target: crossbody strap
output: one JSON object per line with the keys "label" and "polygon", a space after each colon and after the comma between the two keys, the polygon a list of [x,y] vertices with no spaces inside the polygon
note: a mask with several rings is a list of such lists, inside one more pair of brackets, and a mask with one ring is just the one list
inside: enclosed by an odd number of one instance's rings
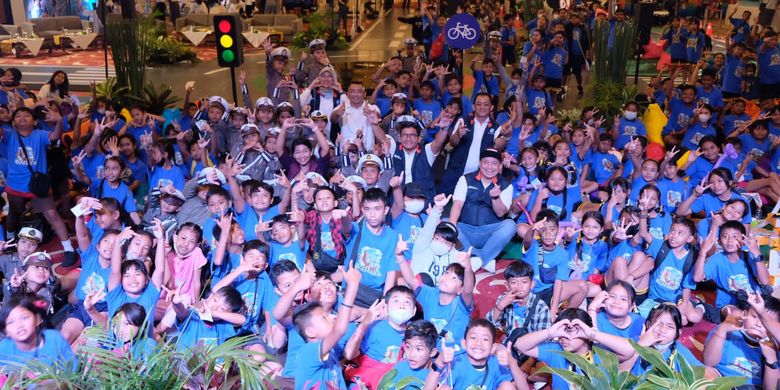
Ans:
{"label": "crossbody strap", "polygon": [[24,155],[25,156],[26,164],[31,173],[32,174],[36,173],[35,172],[32,167],[28,154],[26,150],[26,146],[23,141],[23,139],[20,134],[16,131],[17,138]]}
{"label": "crossbody strap", "polygon": [[358,231],[355,244],[352,249],[349,259],[350,261],[354,261],[356,259],[362,235],[362,231],[364,224],[365,219],[358,224]]}

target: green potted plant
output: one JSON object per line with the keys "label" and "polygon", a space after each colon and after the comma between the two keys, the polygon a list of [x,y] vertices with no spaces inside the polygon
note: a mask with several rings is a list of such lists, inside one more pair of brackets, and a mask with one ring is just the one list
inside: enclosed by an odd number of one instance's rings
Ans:
{"label": "green potted plant", "polygon": [[156,86],[150,83],[146,85],[140,95],[130,95],[126,96],[132,101],[140,105],[146,112],[157,115],[161,115],[165,109],[173,106],[182,99],[174,95],[169,85],[163,84]]}

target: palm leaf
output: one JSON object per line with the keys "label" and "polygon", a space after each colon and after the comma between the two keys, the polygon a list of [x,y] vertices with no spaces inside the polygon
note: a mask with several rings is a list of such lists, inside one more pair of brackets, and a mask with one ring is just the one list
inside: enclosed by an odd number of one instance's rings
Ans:
{"label": "palm leaf", "polygon": [[671,378],[675,377],[675,373],[663,358],[660,352],[652,348],[641,346],[633,340],[629,339],[629,341],[634,349],[639,353],[641,359],[645,360],[647,362],[664,377]]}
{"label": "palm leaf", "polygon": [[593,384],[588,381],[586,376],[574,373],[570,370],[566,369],[554,368],[546,366],[536,372],[543,373],[547,373],[557,375],[564,379],[568,383],[579,387],[584,390],[595,390],[597,389]]}

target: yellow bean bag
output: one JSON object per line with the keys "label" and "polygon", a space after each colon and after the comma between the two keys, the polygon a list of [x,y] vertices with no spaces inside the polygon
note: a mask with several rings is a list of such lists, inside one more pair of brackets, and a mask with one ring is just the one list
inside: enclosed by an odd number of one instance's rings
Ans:
{"label": "yellow bean bag", "polygon": [[649,142],[654,142],[663,145],[662,131],[668,120],[658,104],[654,103],[649,105],[643,116],[642,120],[647,130]]}

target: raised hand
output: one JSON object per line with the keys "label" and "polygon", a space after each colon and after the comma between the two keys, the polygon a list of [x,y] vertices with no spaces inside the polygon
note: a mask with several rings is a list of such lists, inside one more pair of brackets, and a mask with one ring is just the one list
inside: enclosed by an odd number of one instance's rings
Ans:
{"label": "raised hand", "polygon": [[622,241],[633,237],[633,235],[628,235],[627,230],[631,227],[635,225],[634,223],[625,223],[621,220],[620,223],[616,225],[614,230],[613,237],[614,238]]}
{"label": "raised hand", "polygon": [[165,232],[162,226],[162,222],[158,218],[154,218],[152,222],[153,226],[152,232],[154,236],[158,241],[166,239],[165,238]]}
{"label": "raised hand", "polygon": [[439,194],[434,197],[434,204],[437,208],[442,209],[444,209],[449,202],[452,196],[452,194],[447,195],[441,194]]}
{"label": "raised hand", "polygon": [[404,252],[409,249],[408,244],[407,242],[403,240],[403,238],[401,234],[399,234],[398,239],[395,250],[395,254],[398,255],[403,255]]}
{"label": "raised hand", "polygon": [[362,277],[362,273],[354,267],[354,261],[350,261],[349,268],[346,272],[344,278],[346,281],[348,286],[358,286]]}
{"label": "raised hand", "polygon": [[705,191],[711,187],[711,184],[706,184],[707,182],[707,177],[705,177],[701,182],[701,183],[694,188],[694,193],[696,197],[699,197],[703,195]]}
{"label": "raised hand", "polygon": [[84,149],[82,149],[79,153],[78,155],[72,157],[71,160],[74,168],[78,168],[81,166],[82,162],[87,156],[87,155]]}
{"label": "raised hand", "polygon": [[403,170],[400,174],[400,175],[392,177],[389,182],[389,185],[393,188],[399,187],[403,184],[404,180],[404,174]]}
{"label": "raised hand", "polygon": [[15,268],[14,273],[11,277],[10,281],[10,285],[15,288],[19,288],[26,278],[27,274],[27,270],[23,273],[19,273],[19,268]]}
{"label": "raised hand", "polygon": [[101,301],[105,298],[107,294],[104,289],[91,289],[86,296],[83,302],[84,307],[87,312],[91,311],[94,307],[95,304]]}

